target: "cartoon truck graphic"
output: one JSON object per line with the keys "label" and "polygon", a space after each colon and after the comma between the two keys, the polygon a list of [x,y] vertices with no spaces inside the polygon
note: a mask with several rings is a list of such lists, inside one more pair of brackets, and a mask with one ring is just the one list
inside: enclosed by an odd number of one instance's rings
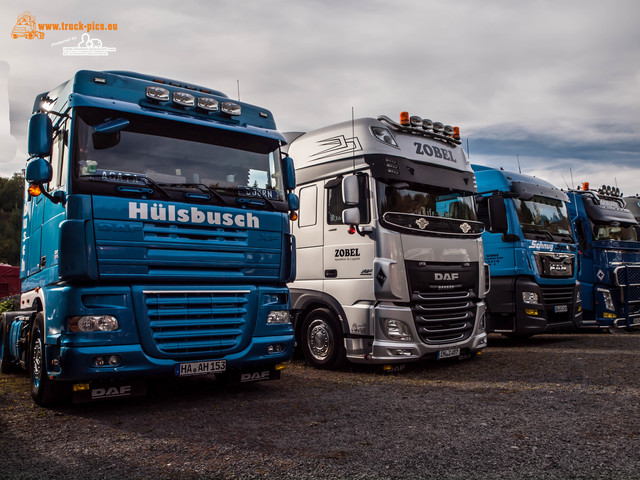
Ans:
{"label": "cartoon truck graphic", "polygon": [[11,34],[12,38],[16,39],[19,37],[24,37],[28,39],[36,38],[40,39],[44,39],[44,32],[37,30],[35,22],[35,16],[31,15],[30,12],[25,12],[17,16],[17,23],[13,28]]}

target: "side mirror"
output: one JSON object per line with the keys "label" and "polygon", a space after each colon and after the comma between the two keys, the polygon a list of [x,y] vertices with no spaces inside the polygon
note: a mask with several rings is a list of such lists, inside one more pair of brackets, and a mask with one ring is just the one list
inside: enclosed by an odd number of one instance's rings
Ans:
{"label": "side mirror", "polygon": [[347,208],[347,209],[343,210],[342,215],[342,219],[344,224],[351,225],[360,225],[360,212],[357,207]]}
{"label": "side mirror", "polygon": [[[358,177],[355,175],[351,175],[346,177],[342,180],[342,193],[343,201],[345,205],[350,207],[358,204],[360,195],[359,194],[359,190]],[[347,223],[353,223],[351,222],[344,222]]]}
{"label": "side mirror", "polygon": [[504,199],[502,196],[496,196],[488,199],[488,209],[490,225],[489,231],[493,233],[501,233],[506,234],[508,230],[508,221]]}
{"label": "side mirror", "polygon": [[26,181],[30,184],[38,184],[40,185],[45,184],[51,181],[53,174],[53,170],[51,164],[43,158],[35,158],[28,163],[26,168],[25,177]]}
{"label": "side mirror", "polygon": [[297,195],[293,193],[289,193],[287,196],[289,210],[292,211],[298,210],[300,205],[300,201],[298,195]]}
{"label": "side mirror", "polygon": [[32,115],[29,122],[28,145],[28,149],[29,155],[39,157],[46,157],[51,155],[52,147],[52,137],[53,129],[51,120],[47,114],[43,113],[37,113]]}
{"label": "side mirror", "polygon": [[585,250],[589,250],[591,247],[591,245],[587,238],[586,227],[583,219],[577,218],[574,223],[579,248],[584,251]]}
{"label": "side mirror", "polygon": [[286,156],[282,159],[283,179],[283,185],[286,190],[293,190],[296,184],[295,173],[295,169],[293,161],[291,157]]}
{"label": "side mirror", "polygon": [[116,146],[120,141],[120,131],[126,128],[130,124],[129,120],[121,118],[116,118],[95,126],[93,127],[94,131],[92,135],[93,145],[95,149],[107,149]]}

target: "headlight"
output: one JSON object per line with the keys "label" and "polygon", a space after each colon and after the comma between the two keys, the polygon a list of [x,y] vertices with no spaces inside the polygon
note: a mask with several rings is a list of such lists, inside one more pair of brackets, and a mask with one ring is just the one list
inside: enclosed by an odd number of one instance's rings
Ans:
{"label": "headlight", "polygon": [[68,327],[71,332],[98,332],[113,331],[119,329],[119,324],[116,318],[112,316],[104,316],[106,315],[98,316],[80,316],[70,317],[68,320]]}
{"label": "headlight", "polygon": [[232,102],[222,102],[221,106],[220,107],[221,112],[234,116],[241,115],[242,111],[241,106]]}
{"label": "headlight", "polygon": [[522,294],[523,302],[529,304],[537,304],[539,303],[538,298],[538,293],[534,292],[523,291]]}
{"label": "headlight", "polygon": [[576,302],[581,302],[581,289],[578,285],[576,295]]}
{"label": "headlight", "polygon": [[195,105],[195,98],[193,94],[179,91],[175,91],[172,97],[174,103],[183,106],[187,107],[191,107]]}
{"label": "headlight", "polygon": [[388,338],[392,340],[403,341],[414,341],[410,331],[408,326],[403,322],[398,320],[392,319],[384,319],[383,324],[383,329],[385,334]]}
{"label": "headlight", "polygon": [[397,143],[388,129],[381,127],[374,126],[370,128],[372,133],[378,140],[393,146],[397,146]]}
{"label": "headlight", "polygon": [[604,299],[605,309],[614,312],[616,311],[613,299],[609,290],[603,289],[598,288],[598,292],[602,293],[603,299]]}
{"label": "headlight", "polygon": [[290,316],[289,311],[284,310],[279,310],[277,311],[269,311],[267,318],[267,324],[283,324],[290,323]]}

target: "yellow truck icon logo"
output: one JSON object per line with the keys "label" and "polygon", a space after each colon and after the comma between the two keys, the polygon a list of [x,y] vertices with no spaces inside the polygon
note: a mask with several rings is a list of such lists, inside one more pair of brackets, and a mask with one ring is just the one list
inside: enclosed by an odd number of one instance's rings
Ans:
{"label": "yellow truck icon logo", "polygon": [[25,12],[17,16],[17,21],[11,32],[12,38],[16,39],[19,37],[24,37],[28,39],[36,38],[40,39],[44,38],[44,31],[38,31],[35,21],[35,17],[29,12]]}

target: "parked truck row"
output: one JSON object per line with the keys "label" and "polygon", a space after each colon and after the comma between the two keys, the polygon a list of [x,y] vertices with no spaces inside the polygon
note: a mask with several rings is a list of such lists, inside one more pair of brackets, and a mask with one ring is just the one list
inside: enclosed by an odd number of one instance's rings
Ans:
{"label": "parked truck row", "polygon": [[68,82],[37,96],[30,122],[20,269],[21,294],[18,309],[3,313],[0,322],[0,372],[7,373],[20,368],[30,372],[32,399],[42,406],[69,399],[77,402],[142,395],[149,377],[213,374],[225,381],[249,382],[276,379],[297,345],[309,363],[318,368],[335,368],[348,362],[388,367],[422,359],[470,359],[487,346],[487,332],[521,338],[556,329],[590,326],[605,328],[631,327],[640,324],[640,249],[637,220],[614,191],[594,192],[586,187],[566,192],[534,177],[472,164],[462,148],[459,129],[403,112],[396,121],[386,116],[356,119],[307,132],[278,133],[270,110],[230,99],[220,91],[179,81],[129,72],[80,71]]}

